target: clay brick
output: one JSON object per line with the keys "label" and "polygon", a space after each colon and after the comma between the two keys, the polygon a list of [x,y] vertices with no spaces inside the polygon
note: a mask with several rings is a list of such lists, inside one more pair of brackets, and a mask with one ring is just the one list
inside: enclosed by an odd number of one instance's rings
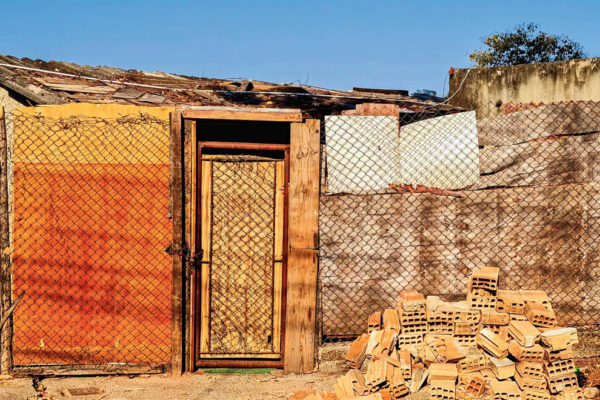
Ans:
{"label": "clay brick", "polygon": [[347,372],[346,376],[347,376],[350,380],[355,395],[360,396],[368,395],[370,391],[366,384],[364,375],[357,369],[352,369]]}
{"label": "clay brick", "polygon": [[557,321],[554,312],[548,309],[541,304],[536,303],[532,302],[527,302],[525,309],[525,314],[530,322],[535,326],[540,327],[550,328],[556,326]]}
{"label": "clay brick", "polygon": [[525,315],[523,314],[515,314],[511,313],[510,316],[510,321],[529,321]]}
{"label": "clay brick", "polygon": [[381,358],[377,358],[370,361],[366,372],[365,381],[367,386],[372,390],[385,383],[387,379],[387,374],[386,370],[388,362]]}
{"label": "clay brick", "polygon": [[544,348],[544,360],[547,362],[551,362],[564,359],[574,358],[574,354],[572,346],[569,346],[565,349],[554,351],[548,348]]}
{"label": "clay brick", "polygon": [[336,395],[339,399],[344,399],[353,398],[355,394],[353,388],[351,379],[346,375],[341,375],[337,380],[334,386],[334,391]]}
{"label": "clay brick", "polygon": [[577,387],[578,388],[572,388],[565,390],[562,392],[556,395],[556,399],[559,400],[584,400],[584,397],[583,392],[581,388]]}
{"label": "clay brick", "polygon": [[381,354],[389,355],[392,350],[396,348],[397,344],[397,332],[393,330],[385,329],[383,332],[380,342]]}
{"label": "clay brick", "polygon": [[485,393],[486,387],[486,383],[481,374],[479,373],[472,373],[468,374],[459,374],[458,381],[456,388],[456,398],[458,399],[479,397]]}
{"label": "clay brick", "polygon": [[457,302],[449,303],[454,310],[454,323],[467,323],[478,324],[481,320],[481,311],[479,310],[470,309],[466,301],[461,301]]}
{"label": "clay brick", "polygon": [[489,309],[491,310],[481,310],[481,323],[488,325],[508,325],[510,321],[510,315],[506,313]]}
{"label": "clay brick", "polygon": [[427,296],[426,302],[427,308],[426,312],[427,316],[427,323],[437,322],[441,322],[454,323],[455,309],[450,303],[443,302],[438,296]]}
{"label": "clay brick", "polygon": [[388,385],[389,383],[388,389],[393,399],[398,399],[408,394],[409,394],[409,390],[400,368],[393,368],[393,374],[388,375]]}
{"label": "clay brick", "polygon": [[485,368],[480,371],[478,371],[482,376],[485,381],[489,383],[489,381],[494,380],[496,379],[494,375],[492,370],[489,368]]}
{"label": "clay brick", "polygon": [[552,310],[551,302],[550,302],[549,298],[545,292],[541,290],[521,290],[520,292],[525,304],[530,303],[535,303],[540,304],[546,307],[547,309]]}
{"label": "clay brick", "polygon": [[541,332],[532,325],[529,321],[511,321],[509,325],[508,332],[509,336],[522,346],[527,347],[531,347],[539,341]]}
{"label": "clay brick", "polygon": [[465,350],[461,346],[457,344],[452,336],[446,338],[435,341],[432,345],[433,352],[435,357],[437,361],[442,362],[456,362],[461,359],[465,358],[466,354]]}
{"label": "clay brick", "polygon": [[473,271],[469,281],[468,288],[470,293],[474,289],[483,289],[491,291],[496,291],[498,288],[498,283],[499,269],[495,267],[482,267],[481,269]]}
{"label": "clay brick", "polygon": [[368,343],[366,349],[366,358],[371,359],[375,356],[379,355],[381,352],[381,347],[380,345],[383,333],[382,329],[377,331],[373,331],[369,334],[369,338]]}
{"label": "clay brick", "polygon": [[427,324],[425,323],[420,323],[422,324],[407,325],[409,324],[403,325],[401,326],[401,330],[402,334],[418,334],[422,336],[423,335],[427,333],[428,329]]}
{"label": "clay brick", "polygon": [[490,392],[492,399],[497,400],[521,400],[521,391],[515,382],[511,381],[504,381],[500,382],[497,380],[491,380],[489,383]]}
{"label": "clay brick", "polygon": [[397,332],[400,332],[401,327],[399,319],[398,312],[394,309],[385,309],[382,318],[383,328],[387,330],[393,330]]}
{"label": "clay brick", "polygon": [[441,334],[453,334],[454,332],[454,323],[452,322],[429,322],[428,321],[427,326],[428,333]]}
{"label": "clay brick", "polygon": [[375,330],[379,330],[381,329],[382,319],[382,314],[379,310],[370,315],[368,319],[368,333],[370,333]]}
{"label": "clay brick", "polygon": [[434,344],[438,341],[451,336],[452,335],[429,334],[429,333],[424,336],[424,340],[419,353],[422,360],[429,362],[436,362],[437,360],[434,348]]}
{"label": "clay brick", "polygon": [[496,310],[500,312],[507,313],[524,314],[525,302],[521,295],[521,292],[516,290],[498,290],[497,299]]}
{"label": "clay brick", "polygon": [[398,358],[403,379],[411,379],[412,373],[412,363],[411,356],[410,352],[406,350],[401,350],[403,351],[398,352]]}
{"label": "clay brick", "polygon": [[546,379],[548,386],[548,390],[553,394],[555,394],[566,390],[578,388],[577,376],[573,373],[566,373],[558,375],[546,377]]}
{"label": "clay brick", "polygon": [[404,290],[400,292],[398,300],[398,309],[408,312],[425,312],[426,304],[424,296],[416,290]]}
{"label": "clay brick", "polygon": [[575,373],[575,367],[574,363],[572,359],[561,359],[551,362],[544,362],[544,370],[547,376],[551,376],[550,377],[567,373]]}
{"label": "clay brick", "polygon": [[522,400],[551,400],[551,396],[549,392],[547,391],[539,391],[527,389],[522,392]]}
{"label": "clay brick", "polygon": [[455,382],[450,380],[431,380],[430,383],[430,399],[441,400],[448,400],[455,399],[456,393]]}
{"label": "clay brick", "polygon": [[418,311],[405,311],[401,309],[398,311],[401,326],[410,325],[425,325],[427,322],[427,317],[425,309]]}
{"label": "clay brick", "polygon": [[459,344],[464,348],[472,347],[476,347],[476,336],[475,334],[471,335],[463,335],[455,334],[454,337],[458,344]]}
{"label": "clay brick", "polygon": [[510,354],[518,360],[523,361],[542,362],[544,355],[544,349],[538,344],[528,348],[524,347],[520,345],[515,341],[511,340],[508,345],[508,349]]}
{"label": "clay brick", "polygon": [[516,370],[521,376],[525,378],[544,379],[544,367],[543,363],[539,362],[523,361],[519,361],[516,365]]}
{"label": "clay brick", "polygon": [[444,363],[432,363],[429,367],[428,383],[431,383],[433,381],[449,380],[454,383],[456,381],[458,374],[456,364]]}
{"label": "clay brick", "polygon": [[477,333],[482,327],[481,325],[477,323],[467,322],[454,322],[454,334],[461,335],[473,335]]}
{"label": "clay brick", "polygon": [[482,370],[488,366],[488,362],[486,357],[482,352],[475,348],[471,348],[466,351],[466,356],[464,359],[457,361],[457,369],[459,373],[470,373]]}
{"label": "clay brick", "polygon": [[476,296],[470,293],[467,296],[467,301],[471,309],[484,310],[495,310],[496,308],[497,298],[494,296],[486,297],[480,296]]}
{"label": "clay brick", "polygon": [[480,331],[476,336],[476,341],[479,346],[485,351],[494,356],[498,358],[505,358],[508,354],[508,346],[505,340],[501,337],[493,332],[489,329],[485,328]]}
{"label": "clay brick", "polygon": [[517,370],[514,376],[515,381],[519,387],[523,390],[543,391],[547,391],[547,383],[545,378],[540,378],[526,377],[520,374]]}
{"label": "clay brick", "polygon": [[397,338],[397,343],[398,349],[403,350],[410,350],[410,348],[418,348],[422,345],[424,337],[424,333],[400,333]]}
{"label": "clay brick", "polygon": [[502,338],[503,340],[508,341],[509,338],[508,333],[508,325],[497,325],[485,324],[481,326],[484,329],[488,329],[490,330]]}
{"label": "clay brick", "polygon": [[489,360],[491,368],[497,380],[504,380],[513,377],[515,372],[515,363],[507,358],[499,359],[495,357],[489,356]]}
{"label": "clay brick", "polygon": [[366,353],[367,345],[369,341],[369,335],[363,334],[359,337],[353,341],[345,358],[347,365],[351,368],[360,369],[366,357]]}
{"label": "clay brick", "polygon": [[542,343],[553,351],[557,351],[566,349],[578,343],[579,343],[576,329],[572,327],[568,327],[566,328],[557,328],[546,331],[542,333],[540,337]]}

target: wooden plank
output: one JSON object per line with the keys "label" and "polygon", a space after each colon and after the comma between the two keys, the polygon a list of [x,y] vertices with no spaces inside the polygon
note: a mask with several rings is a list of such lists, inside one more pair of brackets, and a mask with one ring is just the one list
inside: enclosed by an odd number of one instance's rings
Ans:
{"label": "wooden plank", "polygon": [[302,122],[302,114],[300,110],[282,111],[277,110],[253,109],[248,108],[240,109],[223,108],[213,107],[215,108],[199,109],[191,109],[183,110],[183,114],[184,118],[197,119],[220,119],[235,120],[258,121],[291,122]]}
{"label": "wooden plank", "polygon": [[5,374],[9,374],[13,364],[12,343],[13,329],[12,318],[9,314],[11,308],[12,296],[12,282],[9,225],[8,173],[8,145],[4,110],[0,106],[0,315],[1,319],[7,321],[0,328],[0,373]]}
{"label": "wooden plank", "polygon": [[207,353],[210,348],[209,342],[210,338],[209,334],[210,326],[210,267],[211,245],[211,210],[212,206],[211,202],[212,192],[212,161],[202,161],[201,174],[201,213],[200,217],[201,235],[201,247],[202,251],[201,264],[201,297],[200,302],[201,306],[200,315],[200,352]]}
{"label": "wooden plank", "polygon": [[196,121],[189,121],[190,141],[189,148],[191,165],[190,172],[190,203],[189,213],[190,259],[193,268],[189,276],[188,288],[189,292],[189,322],[187,332],[187,344],[186,348],[187,356],[187,366],[186,371],[193,372],[195,365],[196,350],[194,344],[195,337],[196,306],[196,280],[198,264],[200,260],[196,259],[197,242],[196,237],[197,229],[197,214],[199,211],[197,200],[198,172],[198,154]]}
{"label": "wooden plank", "polygon": [[183,283],[184,279],[183,256],[184,238],[183,217],[184,197],[183,184],[183,141],[181,112],[175,111],[170,114],[171,130],[171,163],[172,167],[171,182],[173,238],[172,242],[173,258],[172,281],[171,350],[171,359],[172,375],[177,376],[181,375],[183,371],[183,350],[184,346],[183,329]]}
{"label": "wooden plank", "polygon": [[276,192],[275,197],[275,217],[274,221],[275,227],[274,250],[274,272],[273,309],[273,350],[278,353],[281,349],[281,327],[282,305],[282,296],[284,248],[283,249],[284,239],[284,220],[285,172],[285,162],[279,160],[276,164],[275,185]]}
{"label": "wooden plank", "polygon": [[316,292],[316,284],[318,265],[318,250],[308,249],[298,249],[290,248],[288,256],[288,274],[286,316],[285,350],[284,359],[284,373],[307,373],[314,369],[315,334]]}
{"label": "wooden plank", "polygon": [[289,248],[310,249],[318,249],[318,218],[319,196],[319,161],[320,139],[320,120],[308,120],[303,124],[292,124],[290,144],[290,173],[289,196]]}
{"label": "wooden plank", "polygon": [[70,366],[71,365],[26,367],[17,366],[12,369],[11,375],[17,378],[22,378],[36,376],[95,376],[116,375],[159,374],[165,373],[169,369],[168,365],[141,365],[129,364],[115,365],[107,364],[99,368],[94,366],[87,367],[82,365]]}
{"label": "wooden plank", "polygon": [[292,124],[290,150],[290,175],[288,207],[289,218],[288,233],[289,242],[288,251],[285,340],[284,371],[288,373],[303,373],[312,371],[314,363],[316,295],[318,260],[318,213],[319,191],[319,157],[320,141],[319,132],[320,124],[318,120],[309,120],[302,124]]}

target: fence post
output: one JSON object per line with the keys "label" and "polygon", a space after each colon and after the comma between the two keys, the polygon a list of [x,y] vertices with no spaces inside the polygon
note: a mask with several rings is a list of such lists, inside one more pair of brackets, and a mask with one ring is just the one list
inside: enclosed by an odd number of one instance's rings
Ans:
{"label": "fence post", "polygon": [[12,279],[9,228],[8,174],[8,145],[4,109],[0,106],[0,321],[4,321],[0,331],[0,373],[4,374],[8,374],[12,368],[13,364],[12,343],[12,335],[13,331],[12,316],[8,315],[12,310],[10,310],[12,293],[11,283]]}
{"label": "fence post", "polygon": [[184,241],[183,222],[183,169],[182,165],[183,153],[182,115],[180,110],[170,113],[171,119],[171,196],[173,232],[172,249],[173,262],[172,277],[172,302],[171,369],[172,375],[177,376],[181,375],[183,371],[183,349],[184,345],[183,334],[183,256]]}

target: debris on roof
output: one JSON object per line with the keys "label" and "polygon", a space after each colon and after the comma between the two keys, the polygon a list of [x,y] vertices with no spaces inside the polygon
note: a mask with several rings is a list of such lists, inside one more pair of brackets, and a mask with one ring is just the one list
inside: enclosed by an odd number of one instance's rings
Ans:
{"label": "debris on roof", "polygon": [[232,80],[192,77],[161,72],[147,72],[102,66],[94,67],[64,62],[35,60],[0,55],[0,85],[31,104],[59,104],[71,102],[112,103],[165,106],[184,105],[239,106],[281,108],[301,108],[305,114],[319,118],[325,115],[339,114],[344,110],[351,110],[359,103],[372,102],[398,105],[402,111],[418,111],[424,108],[451,111],[456,107],[408,96],[405,91],[396,90],[355,88],[351,91],[332,90],[297,84],[280,84],[250,80]]}

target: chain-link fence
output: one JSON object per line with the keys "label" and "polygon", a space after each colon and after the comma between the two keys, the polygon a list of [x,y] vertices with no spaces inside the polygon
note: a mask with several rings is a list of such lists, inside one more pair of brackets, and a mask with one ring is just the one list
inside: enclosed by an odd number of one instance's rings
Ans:
{"label": "chain-link fence", "polygon": [[473,111],[437,111],[432,107],[419,112],[401,111],[399,121],[396,117],[351,115],[325,117],[323,135],[322,185],[320,207],[320,250],[319,302],[321,317],[320,333],[325,340],[352,337],[365,331],[368,317],[372,312],[396,307],[398,293],[404,289],[416,289],[426,295],[439,295],[446,300],[465,300],[467,278],[473,270],[486,265],[500,267],[500,289],[538,289],[548,292],[560,324],[580,327],[600,324],[600,103],[589,101],[552,104],[516,104]]}
{"label": "chain-link fence", "polygon": [[163,365],[170,361],[171,305],[171,257],[164,251],[172,239],[169,209],[169,121],[146,114],[101,118],[87,116],[49,117],[33,108],[15,112],[8,120],[9,141],[12,145],[10,178],[12,257],[12,292],[14,298],[24,293],[13,315],[13,354],[15,366],[46,365],[118,365],[122,364]]}

